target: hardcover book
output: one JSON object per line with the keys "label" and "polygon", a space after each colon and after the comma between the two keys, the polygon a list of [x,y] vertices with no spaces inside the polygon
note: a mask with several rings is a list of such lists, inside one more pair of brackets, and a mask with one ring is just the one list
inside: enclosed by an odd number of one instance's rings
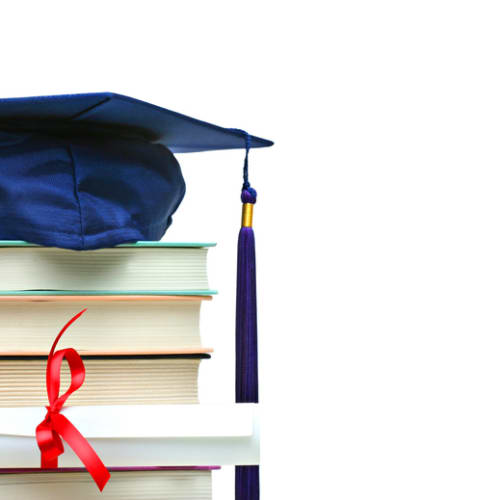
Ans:
{"label": "hardcover book", "polygon": [[81,468],[71,468],[51,470],[31,469],[6,469],[0,470],[0,499],[5,500],[27,500],[31,499],[44,500],[95,500],[99,499],[112,500],[157,500],[161,498],[172,500],[210,500],[212,496],[212,471],[218,467],[207,467],[136,467],[110,468],[111,478],[103,491],[99,492],[86,470]]}
{"label": "hardcover book", "polygon": [[[209,354],[125,355],[100,355],[84,356],[85,372],[85,382],[81,388],[73,394],[67,404],[72,405],[141,405],[162,404],[198,404],[198,372],[201,359],[209,359]],[[43,406],[47,404],[46,375],[47,356],[0,356],[0,407],[33,406]],[[70,386],[70,370],[64,364],[61,368],[61,387],[65,389]]]}
{"label": "hardcover book", "polygon": [[159,242],[142,242],[114,247],[80,252],[52,247],[43,247],[22,242],[0,241],[0,273],[2,277],[0,290],[7,291],[29,290],[34,291],[77,291],[136,294],[140,293],[162,293],[200,295],[213,293],[208,286],[206,263],[207,248],[214,244],[171,244]]}
{"label": "hardcover book", "polygon": [[60,348],[72,347],[82,354],[90,353],[111,354],[159,354],[202,353],[212,351],[202,345],[200,333],[200,311],[202,302],[210,301],[211,296],[135,295],[95,295],[91,296],[71,295],[35,295],[27,292],[23,294],[0,295],[0,354],[34,354],[47,355],[55,334],[60,328],[63,321],[71,317],[77,312],[87,307],[85,318],[74,323],[68,336],[63,336],[58,344]]}

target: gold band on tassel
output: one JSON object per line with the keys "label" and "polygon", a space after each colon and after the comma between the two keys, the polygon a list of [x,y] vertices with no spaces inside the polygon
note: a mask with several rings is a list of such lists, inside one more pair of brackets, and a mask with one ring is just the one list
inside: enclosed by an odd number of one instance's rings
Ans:
{"label": "gold band on tassel", "polygon": [[255,206],[251,203],[244,203],[242,207],[242,224],[241,222],[242,227],[252,227],[253,217],[253,206]]}

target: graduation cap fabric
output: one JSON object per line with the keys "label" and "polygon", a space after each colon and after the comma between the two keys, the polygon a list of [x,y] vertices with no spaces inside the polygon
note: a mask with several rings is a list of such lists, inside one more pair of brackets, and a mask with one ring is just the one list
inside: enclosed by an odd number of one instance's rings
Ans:
{"label": "graduation cap fabric", "polygon": [[[247,136],[240,131],[224,128],[194,119],[132,98],[110,93],[96,93],[56,96],[0,99],[0,240],[22,240],[43,245],[80,250],[93,249],[142,240],[160,240],[172,221],[172,217],[185,195],[185,185],[179,165],[172,153],[245,148]],[[272,142],[256,137],[250,137],[251,147],[269,147]]]}

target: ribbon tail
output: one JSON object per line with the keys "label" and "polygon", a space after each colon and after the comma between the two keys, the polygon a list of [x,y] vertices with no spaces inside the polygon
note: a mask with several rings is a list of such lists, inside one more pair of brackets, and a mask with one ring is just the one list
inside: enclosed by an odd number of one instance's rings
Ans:
{"label": "ribbon tail", "polygon": [[67,418],[61,414],[56,414],[51,417],[55,431],[62,437],[80,459],[96,483],[101,492],[111,476],[109,472],[97,454],[85,438]]}

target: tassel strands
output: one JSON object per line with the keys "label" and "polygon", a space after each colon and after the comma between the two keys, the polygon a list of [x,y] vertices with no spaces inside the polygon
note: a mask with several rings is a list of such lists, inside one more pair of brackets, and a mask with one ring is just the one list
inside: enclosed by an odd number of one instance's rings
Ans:
{"label": "tassel strands", "polygon": [[235,476],[235,500],[258,500],[260,495],[259,472],[259,466],[237,466]]}
{"label": "tassel strands", "polygon": [[[242,222],[238,240],[237,284],[236,305],[236,403],[258,403],[258,373],[256,279],[255,239],[252,225],[253,221],[253,207],[256,202],[257,194],[248,181],[248,155],[251,145],[250,136],[244,132],[246,143],[246,152],[243,173],[244,180],[241,196],[242,206]],[[237,466],[235,474],[235,500],[259,500],[259,466]]]}
{"label": "tassel strands", "polygon": [[256,281],[255,237],[251,222],[252,207],[257,197],[247,189],[243,189],[242,194],[243,207],[242,220],[242,226],[239,233],[238,244],[237,287],[236,326],[236,402],[253,403],[258,403],[258,368],[257,335]]}

